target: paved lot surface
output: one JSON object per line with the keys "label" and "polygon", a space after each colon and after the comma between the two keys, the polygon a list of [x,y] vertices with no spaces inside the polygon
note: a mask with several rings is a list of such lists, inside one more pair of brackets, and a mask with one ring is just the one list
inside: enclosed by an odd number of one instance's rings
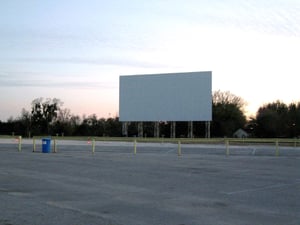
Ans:
{"label": "paved lot surface", "polygon": [[275,157],[275,146],[238,146],[230,147],[230,155],[226,156],[226,147],[221,145],[181,145],[182,156],[177,155],[178,145],[164,143],[154,144],[137,144],[137,155],[133,154],[133,143],[121,143],[97,142],[94,155],[91,146],[85,142],[61,141],[57,143],[58,153],[41,153],[41,142],[36,145],[37,152],[32,153],[32,140],[23,140],[22,151],[18,153],[18,144],[12,140],[1,140],[0,141],[0,225],[95,225],[196,225],[200,224],[217,225],[266,225],[270,224],[300,225],[300,159],[299,148],[290,147],[280,148],[280,157]]}

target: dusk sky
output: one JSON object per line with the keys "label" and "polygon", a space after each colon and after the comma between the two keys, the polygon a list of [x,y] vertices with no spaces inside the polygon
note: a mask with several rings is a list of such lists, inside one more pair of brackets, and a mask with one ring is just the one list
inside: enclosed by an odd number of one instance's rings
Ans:
{"label": "dusk sky", "polygon": [[245,100],[248,104],[246,110],[249,115],[255,114],[258,107],[266,103],[280,100],[288,104],[300,101],[300,0],[294,0],[167,0],[133,0],[129,1],[121,0],[104,1],[100,0],[2,0],[0,6],[0,120],[5,121],[11,116],[16,117],[21,115],[22,108],[30,110],[32,100],[39,97],[50,98],[58,98],[64,103],[63,107],[70,109],[72,113],[81,116],[95,114],[99,117],[117,116],[119,109],[119,75],[181,72],[204,71],[212,71],[212,90],[229,91]]}

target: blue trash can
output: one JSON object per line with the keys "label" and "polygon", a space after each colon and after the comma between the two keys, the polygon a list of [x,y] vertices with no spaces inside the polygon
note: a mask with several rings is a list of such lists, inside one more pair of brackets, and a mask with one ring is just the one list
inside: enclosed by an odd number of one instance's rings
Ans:
{"label": "blue trash can", "polygon": [[42,152],[45,153],[50,153],[51,151],[51,139],[49,138],[43,138],[42,141]]}

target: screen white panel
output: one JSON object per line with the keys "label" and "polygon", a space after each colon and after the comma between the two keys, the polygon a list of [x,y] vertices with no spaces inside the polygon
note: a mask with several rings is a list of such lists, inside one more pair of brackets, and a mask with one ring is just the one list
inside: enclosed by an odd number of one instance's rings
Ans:
{"label": "screen white panel", "polygon": [[124,76],[120,76],[119,116],[120,121],[211,121],[212,117],[212,71],[207,72],[198,72],[180,73],[160,74],[138,75]]}

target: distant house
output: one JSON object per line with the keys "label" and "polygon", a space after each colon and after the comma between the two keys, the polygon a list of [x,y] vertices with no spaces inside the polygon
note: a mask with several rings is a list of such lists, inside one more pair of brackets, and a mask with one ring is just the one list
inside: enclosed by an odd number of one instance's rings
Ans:
{"label": "distant house", "polygon": [[233,137],[236,138],[248,138],[249,136],[249,134],[247,132],[240,128],[241,129],[239,129],[233,133]]}

